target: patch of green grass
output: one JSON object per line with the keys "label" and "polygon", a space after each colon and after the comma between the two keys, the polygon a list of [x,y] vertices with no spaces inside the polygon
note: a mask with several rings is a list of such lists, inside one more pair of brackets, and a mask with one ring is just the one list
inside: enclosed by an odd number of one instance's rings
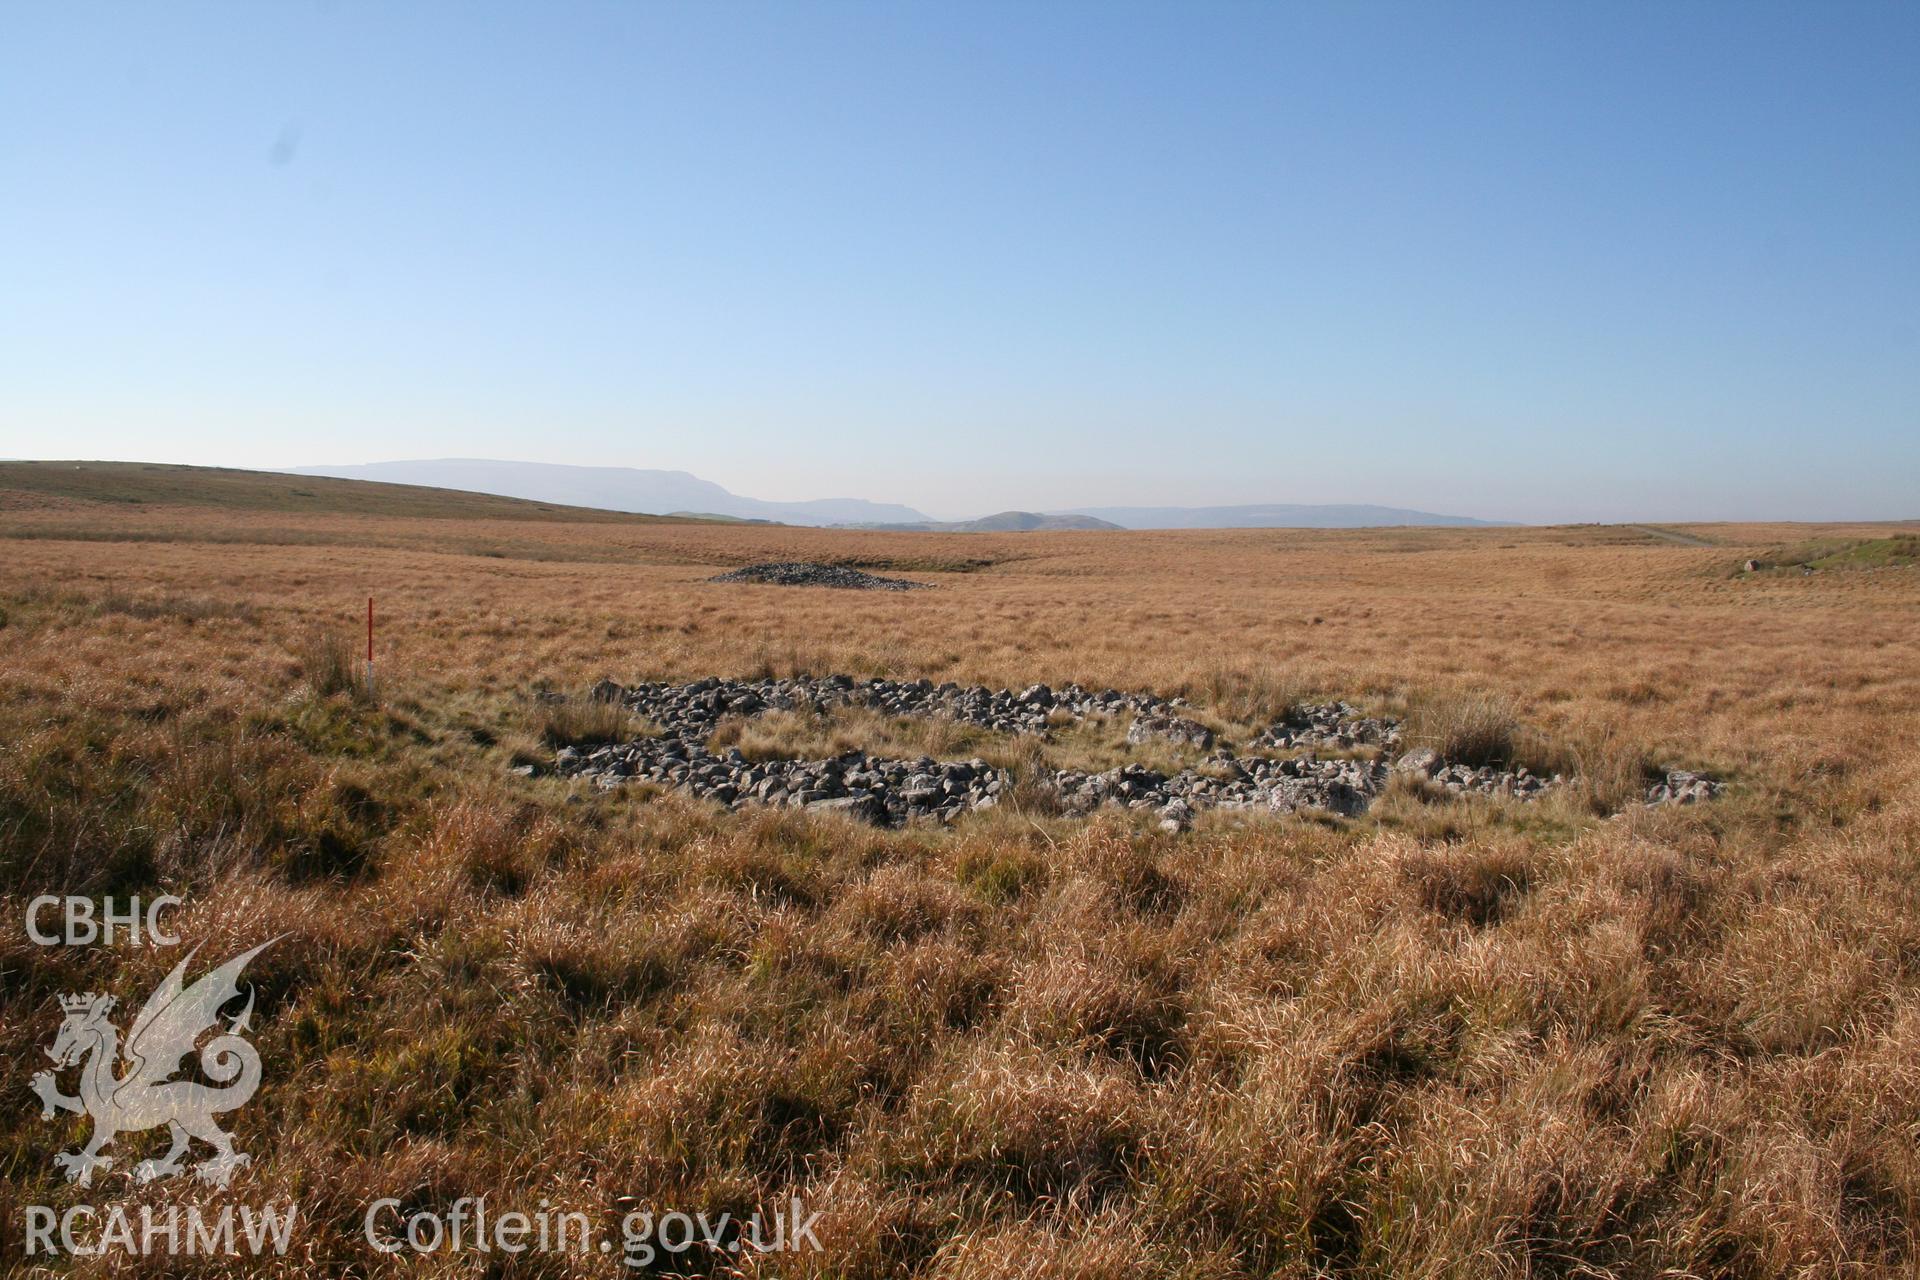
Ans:
{"label": "patch of green grass", "polygon": [[1889,537],[1853,540],[1819,539],[1787,548],[1759,562],[1762,570],[1807,570],[1834,571],[1910,567],[1920,563],[1920,534],[1897,534]]}
{"label": "patch of green grass", "polygon": [[1048,877],[1047,865],[1039,855],[1020,847],[1009,846],[990,850],[970,850],[960,857],[955,869],[957,880],[992,905],[1003,905],[1016,901],[1029,892],[1044,886]]}
{"label": "patch of green grass", "polygon": [[1865,540],[1840,549],[1810,562],[1816,569],[1907,567],[1920,562],[1920,535],[1898,535],[1893,537]]}
{"label": "patch of green grass", "polygon": [[303,749],[317,756],[364,758],[376,756],[390,744],[391,727],[385,714],[367,702],[348,696],[309,697],[293,705],[280,725]]}

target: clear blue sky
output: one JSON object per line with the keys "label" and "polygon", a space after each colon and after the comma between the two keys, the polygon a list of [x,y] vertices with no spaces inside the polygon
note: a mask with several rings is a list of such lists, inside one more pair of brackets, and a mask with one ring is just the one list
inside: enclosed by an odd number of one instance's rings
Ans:
{"label": "clear blue sky", "polygon": [[906,502],[939,515],[1112,503],[1377,502],[1520,520],[1920,517],[1920,3],[1113,4],[85,4],[52,0],[0,9],[0,457],[115,457],[268,466],[462,455],[687,469],[757,498],[857,496]]}

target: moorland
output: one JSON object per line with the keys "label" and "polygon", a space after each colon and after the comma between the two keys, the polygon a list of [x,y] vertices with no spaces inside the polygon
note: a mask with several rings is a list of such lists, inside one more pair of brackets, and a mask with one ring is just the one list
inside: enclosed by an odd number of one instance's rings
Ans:
{"label": "moorland", "polygon": [[[820,1212],[822,1251],[761,1258],[758,1273],[851,1276],[1907,1275],[1920,1245],[1920,585],[1911,524],[983,533],[852,532],[635,517],[394,486],[131,465],[1,464],[0,483],[0,893],[12,921],[35,894],[181,895],[180,933],[211,958],[280,938],[252,967],[265,1085],[232,1125],[254,1160],[232,1193],[299,1202],[304,1226],[288,1259],[123,1261],[119,1273],[480,1275],[474,1257],[383,1257],[360,1237],[367,1201],[561,1203],[601,1216],[630,1203],[733,1212],[799,1195]],[[1023,687],[1039,681],[1177,695],[1221,725],[1257,725],[1303,699],[1340,698],[1442,733],[1467,716],[1516,754],[1543,753],[1622,784],[1521,803],[1403,788],[1362,816],[1205,812],[1180,832],[1118,807],[1068,815],[1027,787],[993,810],[887,830],[800,810],[724,809],[668,790],[587,787],[545,769],[559,749],[613,730],[583,700],[593,682],[831,674]],[[44,948],[0,930],[0,1060],[39,1063],[68,991],[150,991],[179,957],[149,947]],[[0,1217],[73,1196],[52,1161],[83,1123],[43,1121],[18,1071],[0,1132]],[[707,581],[742,564],[791,559],[917,578],[935,590],[868,593]],[[1666,768],[1699,769],[1726,784],[1710,804],[1645,807],[1630,784]],[[861,722],[759,727],[758,751],[810,738],[907,732]],[[1011,767],[1045,767],[1049,750],[1118,759],[1125,743],[1069,741],[1005,755]],[[604,1259],[547,1256],[512,1274],[606,1274]],[[379,615],[373,680],[359,663],[367,598]]]}

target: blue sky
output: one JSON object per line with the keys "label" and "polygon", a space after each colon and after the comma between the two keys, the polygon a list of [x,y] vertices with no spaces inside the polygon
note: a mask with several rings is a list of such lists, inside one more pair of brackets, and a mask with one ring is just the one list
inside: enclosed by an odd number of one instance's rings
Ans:
{"label": "blue sky", "polygon": [[1513,520],[1920,517],[1920,4],[1879,4],[431,4],[402,4],[14,4],[0,11],[0,456],[136,458],[263,467],[456,455],[685,469],[757,498],[868,496],[949,516],[1112,503],[1376,502]]}

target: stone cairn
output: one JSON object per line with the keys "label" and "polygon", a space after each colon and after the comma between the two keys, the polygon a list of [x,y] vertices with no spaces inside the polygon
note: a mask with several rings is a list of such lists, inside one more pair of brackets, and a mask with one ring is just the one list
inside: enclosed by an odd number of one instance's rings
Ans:
{"label": "stone cairn", "polygon": [[[660,733],[590,749],[564,747],[555,755],[554,772],[608,789],[639,782],[676,789],[735,808],[752,804],[843,814],[878,826],[897,826],[918,819],[944,821],[1000,804],[1014,786],[1010,772],[981,760],[889,759],[858,752],[818,760],[750,760],[736,748],[713,749],[707,744],[723,718],[797,709],[826,715],[837,708],[864,708],[892,717],[941,717],[1012,735],[1047,735],[1052,728],[1094,718],[1134,717],[1125,738],[1132,744],[1161,743],[1210,753],[1201,764],[1168,774],[1134,762],[1097,773],[1056,769],[1039,780],[1069,814],[1085,815],[1106,804],[1155,813],[1166,831],[1185,830],[1199,810],[1212,808],[1274,812],[1317,810],[1350,817],[1365,813],[1395,774],[1414,776],[1448,792],[1534,800],[1565,780],[1560,776],[1447,762],[1429,747],[1400,752],[1402,725],[1393,718],[1365,716],[1345,702],[1302,705],[1251,740],[1248,754],[1237,756],[1209,728],[1182,714],[1184,699],[1038,683],[1020,691],[919,681],[862,680],[836,675],[748,681],[711,677],[683,684],[651,682],[625,686],[604,679],[588,693],[594,701],[617,702],[660,728]],[[1647,804],[1692,803],[1716,796],[1723,785],[1701,774],[1674,772],[1647,791]]]}
{"label": "stone cairn", "polygon": [[932,584],[910,580],[877,576],[849,567],[808,562],[769,562],[750,565],[707,579],[715,583],[748,583],[785,586],[811,586],[858,590],[905,591],[930,588]]}

